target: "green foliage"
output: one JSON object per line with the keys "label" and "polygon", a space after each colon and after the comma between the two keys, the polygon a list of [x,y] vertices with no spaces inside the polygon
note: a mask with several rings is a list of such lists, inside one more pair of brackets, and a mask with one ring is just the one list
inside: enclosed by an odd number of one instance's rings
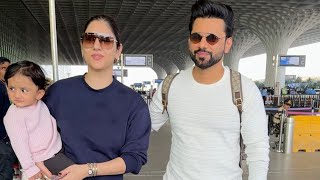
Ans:
{"label": "green foliage", "polygon": [[295,81],[295,83],[301,83],[302,82],[302,78],[301,77],[297,77]]}
{"label": "green foliage", "polygon": [[260,88],[265,86],[264,83],[265,82],[258,81],[254,81],[256,85],[256,86]]}
{"label": "green foliage", "polygon": [[301,83],[301,86],[304,88],[310,88],[319,89],[320,87],[320,80],[316,79],[313,79],[309,77],[308,79],[304,80],[303,81],[301,77],[297,77],[296,80],[290,80],[285,82],[286,85],[292,83]]}

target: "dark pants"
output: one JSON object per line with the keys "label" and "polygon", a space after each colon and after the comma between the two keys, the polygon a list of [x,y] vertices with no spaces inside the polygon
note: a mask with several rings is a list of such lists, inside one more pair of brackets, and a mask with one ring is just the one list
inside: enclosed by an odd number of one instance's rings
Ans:
{"label": "dark pants", "polygon": [[12,148],[10,143],[3,140],[0,140],[0,180],[12,180],[13,178],[14,173],[13,169],[13,165],[16,159],[15,153],[14,152]]}
{"label": "dark pants", "polygon": [[264,106],[267,98],[266,96],[262,96],[264,104]]}
{"label": "dark pants", "polygon": [[44,160],[44,164],[49,170],[53,175],[58,175],[59,172],[63,170],[69,166],[74,164],[74,162],[66,156],[64,154],[62,149],[60,152],[53,157],[45,161]]}

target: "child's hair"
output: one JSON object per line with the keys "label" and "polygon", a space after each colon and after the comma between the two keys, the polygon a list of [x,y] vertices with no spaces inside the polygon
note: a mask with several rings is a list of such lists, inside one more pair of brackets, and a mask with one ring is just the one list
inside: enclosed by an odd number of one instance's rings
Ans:
{"label": "child's hair", "polygon": [[4,76],[5,81],[8,85],[8,79],[16,75],[16,74],[20,74],[25,76],[30,77],[34,84],[40,89],[45,90],[47,85],[48,85],[48,82],[42,69],[39,65],[33,62],[25,60],[23,60],[9,65]]}

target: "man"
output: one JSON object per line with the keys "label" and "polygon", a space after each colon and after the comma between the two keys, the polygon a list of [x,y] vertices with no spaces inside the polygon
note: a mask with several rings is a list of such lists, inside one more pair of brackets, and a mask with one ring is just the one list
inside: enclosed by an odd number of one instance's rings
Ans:
{"label": "man", "polygon": [[284,116],[287,117],[287,112],[292,105],[292,101],[289,99],[285,99],[283,103],[283,105],[278,108],[278,112],[274,114],[273,119],[273,123],[272,134],[274,134],[278,135],[280,132],[280,126],[282,113],[284,113]]}
{"label": "man", "polygon": [[265,87],[263,87],[261,93],[263,99],[263,103],[266,104],[266,100],[268,95],[267,88]]}
{"label": "man", "polygon": [[[232,45],[233,21],[233,12],[231,7],[206,0],[199,0],[192,7],[189,27],[190,35],[188,41],[190,56],[196,66],[180,72],[172,82],[168,96],[168,111],[163,113],[161,91],[157,91],[150,105],[150,111],[152,122],[152,129],[157,131],[170,117],[172,136],[172,142],[169,162],[163,180],[209,180],[213,179],[242,180],[242,171],[239,166],[240,152],[240,121],[238,109],[233,103],[230,79],[230,69],[222,64],[224,53],[228,53]],[[246,146],[247,162],[249,166],[249,180],[266,180],[269,161],[269,139],[267,129],[267,121],[262,99],[259,90],[254,83],[242,75],[243,108],[241,133]]]}
{"label": "man", "polygon": [[12,166],[15,160],[15,155],[10,144],[3,122],[3,118],[5,115],[10,105],[10,102],[8,97],[7,92],[6,86],[4,82],[4,75],[8,66],[10,65],[10,60],[4,57],[0,57],[0,180],[12,180],[13,178],[13,168]]}

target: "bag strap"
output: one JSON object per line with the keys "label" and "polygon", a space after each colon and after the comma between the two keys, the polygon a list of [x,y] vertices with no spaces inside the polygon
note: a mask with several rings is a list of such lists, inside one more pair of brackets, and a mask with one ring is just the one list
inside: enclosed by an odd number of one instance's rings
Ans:
{"label": "bag strap", "polygon": [[241,74],[238,72],[230,69],[230,74],[231,86],[233,101],[233,103],[237,106],[240,116],[242,112],[243,112],[242,107],[242,93],[241,78]]}
{"label": "bag strap", "polygon": [[244,146],[243,139],[241,134],[241,130],[242,124],[241,126],[242,121],[242,117],[241,116],[243,111],[242,106],[242,91],[241,78],[241,74],[238,72],[230,69],[230,76],[231,86],[232,96],[233,102],[238,109],[240,120],[240,158],[239,165],[242,169],[242,165],[241,161],[246,159],[245,148],[245,144]]}
{"label": "bag strap", "polygon": [[179,73],[174,73],[176,74],[171,74],[167,76],[166,77],[163,82],[161,92],[162,96],[162,100],[163,110],[162,115],[166,110],[167,112],[168,100],[168,95],[171,84],[173,80]]}

